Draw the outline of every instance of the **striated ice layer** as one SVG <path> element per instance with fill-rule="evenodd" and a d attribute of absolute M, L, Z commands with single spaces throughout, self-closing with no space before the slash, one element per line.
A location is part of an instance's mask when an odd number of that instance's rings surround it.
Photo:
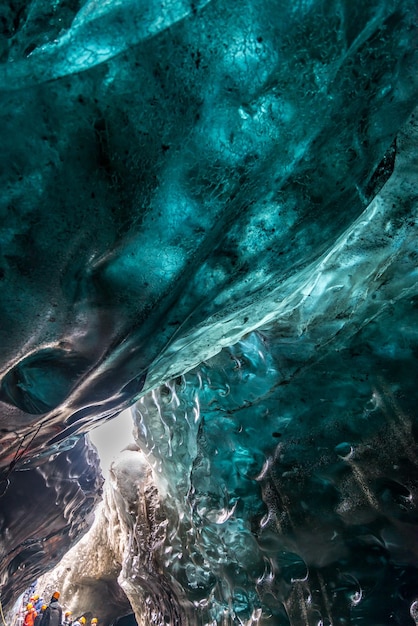
<path fill-rule="evenodd" d="M 112 417 L 146 391 L 196 365 L 280 313 L 277 303 L 290 294 L 301 270 L 320 258 L 363 211 L 392 170 L 396 136 L 417 103 L 416 1 L 412 0 L 335 1 L 319 0 L 294 4 L 277 0 L 190 2 L 78 2 L 35 0 L 4 7 L 4 38 L 0 52 L 1 204 L 0 407 L 5 436 L 0 461 L 5 466 L 14 458 L 17 431 L 27 436 L 42 424 L 33 441 L 32 453 L 63 447 L 97 422 Z"/>

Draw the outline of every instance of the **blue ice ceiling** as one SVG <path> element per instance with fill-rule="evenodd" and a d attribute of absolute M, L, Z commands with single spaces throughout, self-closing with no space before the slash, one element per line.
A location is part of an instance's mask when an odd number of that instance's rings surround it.
<path fill-rule="evenodd" d="M 138 434 L 143 449 L 161 459 L 162 484 L 177 485 L 176 506 L 192 506 L 193 514 L 185 523 L 195 533 L 216 523 L 216 510 L 223 509 L 234 534 L 254 542 L 254 571 L 245 554 L 235 557 L 243 583 L 212 591 L 220 579 L 240 575 L 220 568 L 218 556 L 196 556 L 205 573 L 170 564 L 167 569 L 191 595 L 193 584 L 214 599 L 205 619 L 218 619 L 225 605 L 236 605 L 237 621 L 260 609 L 281 625 L 367 623 L 383 596 L 396 595 L 394 602 L 382 603 L 380 624 L 406 624 L 413 595 L 406 581 L 415 580 L 417 564 L 412 538 L 416 534 L 415 430 L 417 337 L 416 194 L 417 6 L 413 0 L 283 2 L 278 0 L 140 1 L 17 0 L 0 7 L 1 250 L 0 263 L 0 385 L 2 490 L 12 488 L 16 470 L 41 466 L 51 455 L 70 454 L 84 433 L 164 384 L 182 386 L 186 414 L 198 397 L 208 414 L 192 420 L 184 437 L 178 419 L 162 428 L 152 411 L 145 408 Z M 384 582 L 365 610 L 342 608 L 339 598 L 344 557 L 350 581 L 381 566 Z M 317 588 L 335 589 L 336 609 L 329 591 L 326 604 L 305 615 L 291 608 L 291 580 L 305 578 L 314 567 Z M 237 365 L 232 374 L 226 365 L 217 370 L 215 385 L 204 380 L 216 359 Z M 251 364 L 233 396 L 233 419 L 230 404 L 242 361 Z M 352 560 L 358 552 L 365 563 L 356 574 Z M 331 538 L 335 533 L 343 538 L 334 553 Z M 275 585 L 254 584 L 272 574 Z M 179 439 L 189 441 L 186 452 L 178 451 Z M 177 478 L 187 467 L 188 487 Z M 286 515 L 299 520 L 290 532 Z"/>

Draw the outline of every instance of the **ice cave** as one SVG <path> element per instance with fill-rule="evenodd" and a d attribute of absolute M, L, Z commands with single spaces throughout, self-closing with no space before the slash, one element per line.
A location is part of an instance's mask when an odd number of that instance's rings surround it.
<path fill-rule="evenodd" d="M 64 605 L 76 615 L 97 616 L 100 626 L 134 623 L 143 626 L 413 626 L 418 624 L 418 8 L 417 0 L 0 0 L 0 80 L 1 209 L 0 256 L 0 612 L 3 626 L 16 626 L 15 609 L 26 590 L 36 585 L 45 595 L 58 588 Z M 92 436 L 128 414 L 131 441 L 120 452 L 112 435 L 115 456 L 105 480 Z"/>

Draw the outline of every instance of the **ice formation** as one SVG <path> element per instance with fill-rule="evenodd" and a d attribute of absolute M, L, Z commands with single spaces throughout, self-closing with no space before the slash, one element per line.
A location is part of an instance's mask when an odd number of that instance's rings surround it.
<path fill-rule="evenodd" d="M 78 0 L 17 0 L 1 7 L 0 79 L 2 158 L 0 298 L 1 522 L 1 597 L 7 607 L 33 578 L 52 565 L 84 529 L 100 490 L 97 461 L 83 437 L 91 428 L 133 405 L 137 449 L 123 453 L 145 468 L 129 493 L 107 488 L 102 511 L 115 496 L 121 499 L 95 526 L 117 565 L 108 572 L 105 555 L 90 578 L 101 585 L 105 576 L 116 599 L 103 621 L 109 623 L 131 603 L 139 623 L 320 625 L 414 623 L 418 593 L 416 442 L 417 274 L 416 225 L 418 9 L 415 0 L 206 1 Z M 53 489 L 27 525 L 27 507 L 39 476 Z M 153 510 L 152 522 L 143 533 L 144 510 L 132 511 L 122 498 Z M 55 550 L 47 548 L 54 508 L 58 506 Z M 86 594 L 62 578 L 77 607 Z M 17 530 L 10 550 L 12 519 Z"/>

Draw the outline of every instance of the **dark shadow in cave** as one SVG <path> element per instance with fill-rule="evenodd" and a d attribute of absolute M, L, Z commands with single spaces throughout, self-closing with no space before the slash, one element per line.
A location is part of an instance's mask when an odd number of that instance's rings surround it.
<path fill-rule="evenodd" d="M 112 622 L 110 626 L 138 626 L 138 624 L 134 613 L 131 613 L 124 615 L 117 618 Z"/>

